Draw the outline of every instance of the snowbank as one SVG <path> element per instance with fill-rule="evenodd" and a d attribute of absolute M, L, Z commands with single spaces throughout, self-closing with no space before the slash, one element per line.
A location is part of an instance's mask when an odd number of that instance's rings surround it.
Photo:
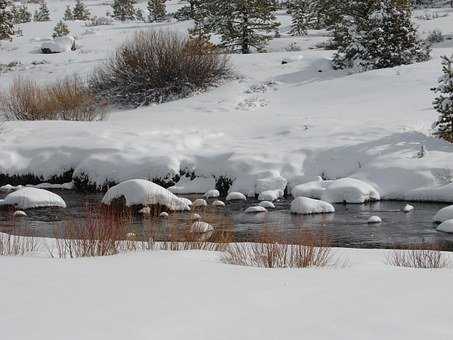
<path fill-rule="evenodd" d="M 165 206 L 169 209 L 175 211 L 179 211 L 190 210 L 190 208 L 184 201 L 180 199 L 168 190 L 156 184 L 146 180 L 140 179 L 133 179 L 121 183 L 109 189 L 103 198 L 102 203 L 105 204 L 110 205 L 113 200 L 124 197 L 126 201 L 126 206 L 143 205 L 154 205 L 159 204 Z"/>
<path fill-rule="evenodd" d="M 453 183 L 451 183 L 446 185 L 423 188 L 419 188 L 408 191 L 405 196 L 406 200 L 419 201 L 444 202 L 453 202 Z"/>
<path fill-rule="evenodd" d="M 439 231 L 449 233 L 453 233 L 453 219 L 450 219 L 443 222 L 438 226 L 437 226 L 436 230 Z"/>
<path fill-rule="evenodd" d="M 172 192 L 176 194 L 198 194 L 205 193 L 212 189 L 215 185 L 215 179 L 212 177 L 198 177 L 192 180 L 193 179 L 183 176 L 176 184 L 168 189 Z"/>
<path fill-rule="evenodd" d="M 297 197 L 291 202 L 290 211 L 295 214 L 314 214 L 327 213 L 331 213 L 335 212 L 335 209 L 330 203 L 319 200 L 303 197 Z"/>
<path fill-rule="evenodd" d="M 447 220 L 453 219 L 453 205 L 450 205 L 439 210 L 435 215 L 433 219 L 433 222 L 437 223 L 441 223 Z"/>
<path fill-rule="evenodd" d="M 3 201 L 3 205 L 9 205 L 14 206 L 19 209 L 26 209 L 46 207 L 53 207 L 66 208 L 66 204 L 62 198 L 58 195 L 49 191 L 42 189 L 26 187 L 11 193 L 7 195 Z"/>
<path fill-rule="evenodd" d="M 284 196 L 282 195 L 284 194 L 282 190 L 278 189 L 279 190 L 270 190 L 264 191 L 259 194 L 258 199 L 261 201 L 274 201 Z"/>

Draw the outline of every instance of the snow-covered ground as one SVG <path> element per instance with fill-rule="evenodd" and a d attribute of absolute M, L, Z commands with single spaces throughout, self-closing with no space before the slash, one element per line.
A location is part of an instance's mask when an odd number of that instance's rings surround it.
<path fill-rule="evenodd" d="M 336 249 L 335 255 L 348 265 L 321 269 L 262 269 L 221 264 L 218 253 L 199 252 L 147 252 L 98 258 L 63 260 L 29 257 L 0 257 L 1 279 L 0 338 L 11 340 L 41 340 L 48 339 L 83 340 L 202 339 L 253 339 L 260 340 L 295 339 L 330 340 L 334 339 L 361 340 L 403 340 L 450 340 L 453 336 L 451 317 L 453 272 L 451 268 L 432 270 L 398 268 L 386 264 L 386 250 L 368 250 Z"/>
<path fill-rule="evenodd" d="M 430 91 L 440 74 L 440 55 L 453 53 L 453 39 L 434 45 L 431 62 L 349 75 L 345 72 L 331 70 L 330 63 L 331 51 L 313 48 L 318 43 L 326 40 L 326 31 L 311 31 L 307 37 L 295 38 L 287 36 L 289 18 L 283 11 L 280 15 L 282 38 L 273 39 L 268 49 L 269 53 L 231 56 L 231 62 L 238 79 L 228 81 L 221 86 L 183 100 L 133 110 L 112 112 L 103 122 L 9 122 L 4 125 L 0 137 L 0 174 L 36 174 L 47 178 L 73 168 L 76 175 L 87 174 L 92 182 L 102 185 L 106 180 L 117 182 L 133 178 L 162 178 L 178 173 L 182 169 L 192 169 L 199 177 L 225 176 L 234 180 L 232 190 L 252 195 L 267 190 L 280 190 L 283 183 L 288 182 L 290 187 L 313 180 L 320 176 L 330 179 L 350 176 L 362 180 L 375 187 L 381 198 L 387 198 L 453 201 L 453 187 L 444 187 L 453 179 L 453 146 L 431 136 L 431 126 L 437 116 L 431 105 L 433 96 Z M 78 51 L 52 55 L 38 54 L 43 38 L 49 38 L 55 24 L 63 15 L 67 1 L 49 1 L 52 22 L 22 24 L 24 35 L 0 47 L 1 63 L 21 62 L 16 71 L 0 74 L 0 89 L 5 89 L 18 74 L 45 82 L 76 73 L 87 74 L 100 63 L 125 39 L 138 29 L 169 29 L 184 32 L 191 22 L 174 22 L 155 24 L 117 22 L 109 26 L 88 27 L 82 22 L 70 22 L 71 31 L 78 36 Z M 440 8 L 450 15 L 433 20 L 417 20 L 422 36 L 437 28 L 447 35 L 453 35 L 453 10 Z M 111 8 L 100 1 L 86 1 L 93 14 L 102 16 Z M 284 49 L 295 40 L 303 50 L 289 53 Z M 182 5 L 177 1 L 167 1 L 170 12 Z M 202 185 L 198 191 L 202 193 L 213 188 Z M 426 152 L 419 158 L 422 145 Z M 33 62 L 45 60 L 43 64 Z"/>

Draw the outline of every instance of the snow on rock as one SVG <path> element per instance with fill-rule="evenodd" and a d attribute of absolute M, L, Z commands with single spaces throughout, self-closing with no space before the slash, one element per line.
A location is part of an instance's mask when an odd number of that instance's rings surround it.
<path fill-rule="evenodd" d="M 280 194 L 281 192 L 280 197 L 283 196 L 284 191 L 288 183 L 286 179 L 281 176 L 277 173 L 270 173 L 264 178 L 258 178 L 256 181 L 256 187 L 255 191 L 256 193 L 260 193 L 268 191 L 278 191 Z"/>
<path fill-rule="evenodd" d="M 371 216 L 367 221 L 368 224 L 377 224 L 382 223 L 382 219 L 378 216 Z"/>
<path fill-rule="evenodd" d="M 216 198 L 220 196 L 220 192 L 219 191 L 214 189 L 215 190 L 210 190 L 205 193 L 204 196 L 204 197 L 208 199 L 211 198 Z"/>
<path fill-rule="evenodd" d="M 450 205 L 439 210 L 435 215 L 433 219 L 433 222 L 437 223 L 441 223 L 447 220 L 453 219 L 453 205 Z"/>
<path fill-rule="evenodd" d="M 176 184 L 168 189 L 172 192 L 176 194 L 198 194 L 205 193 L 211 190 L 215 185 L 215 179 L 212 177 L 197 177 L 193 180 L 187 177 L 183 176 Z"/>
<path fill-rule="evenodd" d="M 453 219 L 450 219 L 443 222 L 438 226 L 437 226 L 436 230 L 439 231 L 447 233 L 453 233 Z"/>
<path fill-rule="evenodd" d="M 261 206 L 253 206 L 248 208 L 244 211 L 246 214 L 263 213 L 267 212 L 267 209 Z"/>
<path fill-rule="evenodd" d="M 38 188 L 43 189 L 56 189 L 73 190 L 74 188 L 74 183 L 72 182 L 67 182 L 69 183 L 58 184 L 46 183 L 42 183 L 35 185 L 30 185 L 30 187 Z"/>
<path fill-rule="evenodd" d="M 25 217 L 27 216 L 26 212 L 22 211 L 23 210 L 18 210 L 14 212 L 13 215 L 13 216 L 18 217 Z"/>
<path fill-rule="evenodd" d="M 195 213 L 196 214 L 192 214 L 191 216 L 191 220 L 200 220 L 201 218 L 201 216 L 200 215 Z"/>
<path fill-rule="evenodd" d="M 226 199 L 227 201 L 236 200 L 247 200 L 246 196 L 243 194 L 239 192 L 231 192 L 227 195 Z"/>
<path fill-rule="evenodd" d="M 259 203 L 259 206 L 263 207 L 267 209 L 275 209 L 275 207 L 274 203 L 273 203 L 269 201 L 263 201 Z"/>
<path fill-rule="evenodd" d="M 309 198 L 305 197 L 297 197 L 291 202 L 290 211 L 295 214 L 314 214 L 327 213 L 331 213 L 335 212 L 335 209 L 330 203 L 319 200 Z"/>
<path fill-rule="evenodd" d="M 295 197 L 307 197 L 311 198 L 320 199 L 325 188 L 323 186 L 323 182 L 322 178 L 318 176 L 316 180 L 295 186 L 292 191 L 292 196 Z"/>
<path fill-rule="evenodd" d="M 258 199 L 261 201 L 274 201 L 282 197 L 284 193 L 283 192 L 282 190 L 278 189 L 276 190 L 270 190 L 264 191 L 259 194 Z"/>
<path fill-rule="evenodd" d="M 74 37 L 70 36 L 65 36 L 63 37 L 57 37 L 55 38 L 51 41 L 49 41 L 42 43 L 41 47 L 41 51 L 46 54 L 53 53 L 57 53 L 68 52 L 72 50 L 75 50 L 75 41 Z"/>
<path fill-rule="evenodd" d="M 164 218 L 168 218 L 169 216 L 170 215 L 166 212 L 161 212 L 163 213 L 160 213 L 159 217 Z"/>
<path fill-rule="evenodd" d="M 124 197 L 126 201 L 126 206 L 143 205 L 147 206 L 159 204 L 165 206 L 169 209 L 175 211 L 183 211 L 190 210 L 190 208 L 184 201 L 180 199 L 168 190 L 152 182 L 141 179 L 133 179 L 131 180 L 125 181 L 109 189 L 103 198 L 102 203 L 105 204 L 110 205 L 113 200 Z"/>
<path fill-rule="evenodd" d="M 8 184 L 0 187 L 0 192 L 8 192 L 18 190 L 24 187 L 21 185 L 15 186 Z"/>
<path fill-rule="evenodd" d="M 192 206 L 195 208 L 198 207 L 206 207 L 208 205 L 206 200 L 202 199 L 197 199 L 193 202 Z"/>
<path fill-rule="evenodd" d="M 190 229 L 191 232 L 196 233 L 206 233 L 214 230 L 214 227 L 211 225 L 205 222 L 198 221 L 194 223 L 193 223 Z"/>
<path fill-rule="evenodd" d="M 193 203 L 192 202 L 190 199 L 183 197 L 179 197 L 180 200 L 188 205 L 188 206 L 192 206 Z"/>
<path fill-rule="evenodd" d="M 405 195 L 405 200 L 420 201 L 445 202 L 453 202 L 453 183 L 439 186 L 419 188 L 408 191 Z"/>
<path fill-rule="evenodd" d="M 139 214 L 146 215 L 150 215 L 151 213 L 151 208 L 147 206 L 145 207 L 144 207 L 138 211 Z"/>
<path fill-rule="evenodd" d="M 402 210 L 403 212 L 408 213 L 414 210 L 414 206 L 410 205 L 411 204 L 406 204 Z"/>
<path fill-rule="evenodd" d="M 45 207 L 55 207 L 66 208 L 66 204 L 62 198 L 58 195 L 49 191 L 42 189 L 26 187 L 8 194 L 5 198 L 2 205 L 10 205 L 20 209 L 27 209 Z"/>
<path fill-rule="evenodd" d="M 225 203 L 224 202 L 219 200 L 214 200 L 216 201 L 212 202 L 212 205 L 215 206 L 220 207 L 224 207 L 225 205 Z"/>

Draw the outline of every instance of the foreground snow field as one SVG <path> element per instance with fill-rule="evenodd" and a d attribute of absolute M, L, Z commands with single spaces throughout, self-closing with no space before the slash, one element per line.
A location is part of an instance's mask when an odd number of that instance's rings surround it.
<path fill-rule="evenodd" d="M 234 180 L 233 189 L 251 195 L 266 190 L 279 190 L 282 183 L 261 189 L 257 179 L 268 179 L 272 183 L 281 178 L 288 181 L 290 187 L 313 180 L 322 175 L 331 179 L 349 176 L 363 180 L 376 188 L 382 198 L 453 201 L 453 187 L 442 187 L 451 181 L 453 174 L 453 149 L 451 145 L 431 137 L 431 125 L 438 116 L 431 106 L 432 96 L 430 90 L 440 74 L 440 55 L 453 53 L 453 39 L 434 46 L 431 62 L 350 75 L 331 69 L 329 59 L 332 52 L 311 47 L 326 39 L 325 32 L 311 31 L 308 37 L 294 38 L 285 35 L 271 42 L 268 54 L 231 55 L 231 61 L 238 78 L 202 94 L 161 105 L 111 113 L 106 121 L 90 123 L 82 122 L 7 122 L 0 133 L 0 174 L 37 174 L 47 178 L 73 168 L 76 175 L 87 175 L 91 181 L 101 185 L 107 181 L 118 182 L 133 178 L 164 178 L 188 169 L 200 176 L 225 176 Z M 75 73 L 86 74 L 109 55 L 113 49 L 137 29 L 153 28 L 185 31 L 190 22 L 153 24 L 125 23 L 89 28 L 82 22 L 70 22 L 72 32 L 78 35 L 79 51 L 53 55 L 40 55 L 38 50 L 43 38 L 47 38 L 56 22 L 62 15 L 66 2 L 49 1 L 53 22 L 23 24 L 24 36 L 1 46 L 0 53 L 2 64 L 17 60 L 23 64 L 16 71 L 0 74 L 0 88 L 5 88 L 18 75 L 48 81 Z M 453 11 L 443 8 L 450 15 L 429 21 L 417 20 L 422 35 L 437 27 L 446 35 L 453 34 Z M 88 1 L 89 9 L 101 17 L 109 7 L 97 1 Z M 296 41 L 303 50 L 299 52 L 284 51 L 291 41 Z M 282 32 L 287 32 L 289 17 L 281 12 Z M 192 191 L 203 193 L 210 187 L 192 185 Z M 170 12 L 181 5 L 171 0 L 168 5 Z M 44 64 L 32 65 L 35 60 L 46 60 Z M 419 158 L 422 145 L 427 152 Z"/>
<path fill-rule="evenodd" d="M 2 339 L 15 340 L 63 339 L 67 340 L 204 339 L 255 339 L 260 340 L 295 339 L 327 340 L 336 339 L 355 340 L 372 339 L 448 340 L 453 337 L 451 318 L 453 272 L 451 268 L 432 270 L 398 268 L 385 264 L 386 250 L 356 250 L 336 249 L 335 254 L 349 265 L 322 269 L 261 269 L 221 264 L 217 253 L 199 252 L 155 252 L 97 258 L 69 260 L 53 260 L 42 258 L 26 258 L 0 257 L 2 302 L 0 313 L 0 334 Z"/>

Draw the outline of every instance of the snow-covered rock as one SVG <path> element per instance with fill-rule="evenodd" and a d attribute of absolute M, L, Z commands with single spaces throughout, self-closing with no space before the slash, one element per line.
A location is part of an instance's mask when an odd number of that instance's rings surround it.
<path fill-rule="evenodd" d="M 201 216 L 200 215 L 195 213 L 196 214 L 192 214 L 191 216 L 191 220 L 196 221 L 201 220 Z"/>
<path fill-rule="evenodd" d="M 340 203 L 344 202 L 349 203 L 363 203 L 369 201 L 373 201 L 380 200 L 380 195 L 377 190 L 367 183 L 353 178 L 343 178 L 337 180 L 331 181 L 327 184 L 326 189 L 323 193 L 321 197 L 322 200 L 333 203 Z"/>
<path fill-rule="evenodd" d="M 275 190 L 270 190 L 264 191 L 259 194 L 258 199 L 261 201 L 274 201 L 282 197 L 284 193 L 279 189 Z"/>
<path fill-rule="evenodd" d="M 239 192 L 231 192 L 227 195 L 226 199 L 227 201 L 238 200 L 247 200 L 246 196 L 243 194 Z"/>
<path fill-rule="evenodd" d="M 447 220 L 453 219 L 453 205 L 450 205 L 439 210 L 435 215 L 433 219 L 433 222 L 437 223 L 441 223 Z"/>
<path fill-rule="evenodd" d="M 192 206 L 195 208 L 200 207 L 206 207 L 208 205 L 206 200 L 202 199 L 197 199 L 193 202 Z"/>
<path fill-rule="evenodd" d="M 208 199 L 211 198 L 216 198 L 220 196 L 220 192 L 217 190 L 214 189 L 212 190 L 207 191 L 204 195 L 204 197 Z"/>
<path fill-rule="evenodd" d="M 66 208 L 66 204 L 62 198 L 58 195 L 49 191 L 42 189 L 26 187 L 8 194 L 3 201 L 3 205 L 8 205 L 15 206 L 16 208 L 25 210 L 26 209 L 46 207 L 55 207 Z"/>
<path fill-rule="evenodd" d="M 211 225 L 205 222 L 198 221 L 193 223 L 190 229 L 191 232 L 196 233 L 206 233 L 214 230 L 214 227 Z"/>
<path fill-rule="evenodd" d="M 176 184 L 168 189 L 172 192 L 176 194 L 199 194 L 204 193 L 208 191 L 215 186 L 215 179 L 212 177 L 197 177 L 193 180 L 187 177 L 183 176 Z"/>
<path fill-rule="evenodd" d="M 192 202 L 190 199 L 183 197 L 179 197 L 180 200 L 188 205 L 188 206 L 192 206 L 193 203 Z"/>
<path fill-rule="evenodd" d="M 9 192 L 21 189 L 22 188 L 24 187 L 21 185 L 15 186 L 8 184 L 0 187 L 0 192 Z"/>
<path fill-rule="evenodd" d="M 244 212 L 248 214 L 260 213 L 264 213 L 267 212 L 267 209 L 261 206 L 253 206 L 248 208 L 244 211 Z"/>
<path fill-rule="evenodd" d="M 151 208 L 147 206 L 145 207 L 144 207 L 138 211 L 139 214 L 146 215 L 146 216 L 151 214 Z"/>
<path fill-rule="evenodd" d="M 109 205 L 116 199 L 125 198 L 126 202 L 126 206 L 142 205 L 146 206 L 151 205 L 162 205 L 173 211 L 186 211 L 191 209 L 184 201 L 180 199 L 168 190 L 152 182 L 141 179 L 133 179 L 121 183 L 110 188 L 105 195 L 102 201 L 103 204 Z"/>
<path fill-rule="evenodd" d="M 408 213 L 414 210 L 414 206 L 410 205 L 411 204 L 407 204 L 403 207 L 402 211 L 406 213 Z"/>
<path fill-rule="evenodd" d="M 335 212 L 335 209 L 330 203 L 319 200 L 309 198 L 305 197 L 296 197 L 291 203 L 290 211 L 295 214 L 312 214 L 331 213 Z"/>
<path fill-rule="evenodd" d="M 438 226 L 437 226 L 436 230 L 439 231 L 447 233 L 453 233 L 453 219 L 450 219 L 443 222 Z"/>
<path fill-rule="evenodd" d="M 13 215 L 15 217 L 25 217 L 27 216 L 26 212 L 21 210 L 18 210 L 14 212 Z"/>
<path fill-rule="evenodd" d="M 216 201 L 212 202 L 212 205 L 215 206 L 220 207 L 224 207 L 225 205 L 225 203 L 224 202 L 219 200 L 214 200 Z"/>
<path fill-rule="evenodd" d="M 368 224 L 377 224 L 382 223 L 382 219 L 378 216 L 371 216 L 367 221 Z"/>
<path fill-rule="evenodd" d="M 161 212 L 163 213 L 160 213 L 159 217 L 164 218 L 168 218 L 169 216 L 170 215 L 166 212 Z"/>
<path fill-rule="evenodd" d="M 323 182 L 322 178 L 318 176 L 316 180 L 301 184 L 298 185 L 293 188 L 291 193 L 293 197 L 305 197 L 319 199 L 321 198 L 322 194 L 325 189 L 323 186 Z"/>
<path fill-rule="evenodd" d="M 263 201 L 259 203 L 259 206 L 263 207 L 267 209 L 275 209 L 275 207 L 274 203 L 273 203 L 269 201 Z"/>
<path fill-rule="evenodd" d="M 55 38 L 51 41 L 49 41 L 42 43 L 41 47 L 41 51 L 46 54 L 53 53 L 57 53 L 68 52 L 72 50 L 75 50 L 75 41 L 74 37 L 70 36 L 65 36 L 63 37 L 59 37 Z"/>

